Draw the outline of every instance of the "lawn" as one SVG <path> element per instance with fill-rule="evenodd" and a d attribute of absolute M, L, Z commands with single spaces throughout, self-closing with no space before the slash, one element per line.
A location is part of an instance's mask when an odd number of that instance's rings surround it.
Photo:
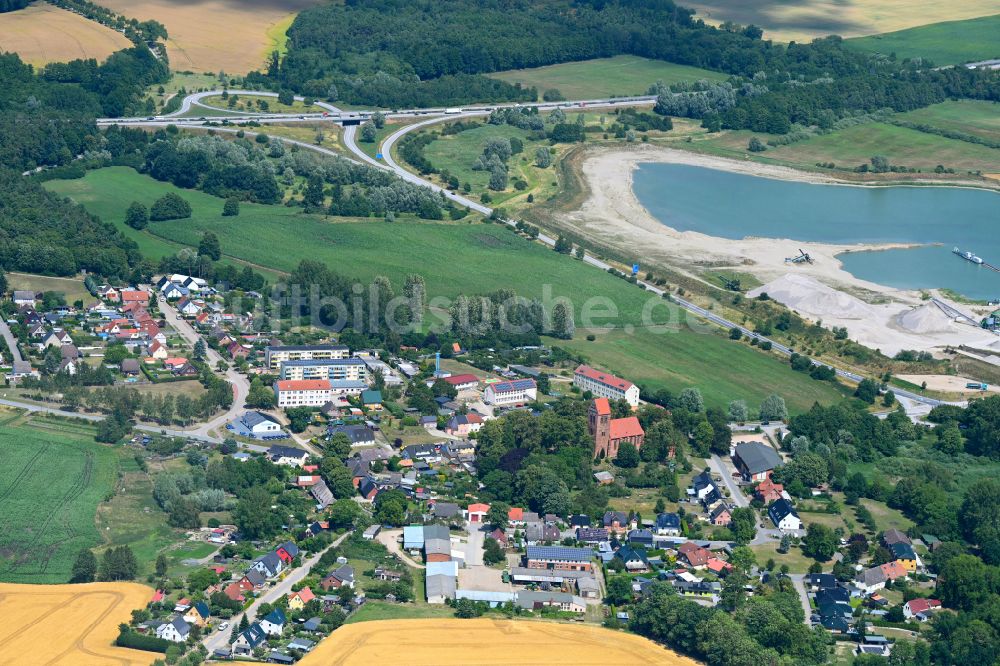
<path fill-rule="evenodd" d="M 63 293 L 68 304 L 72 304 L 75 300 L 83 300 L 85 305 L 93 304 L 97 299 L 91 295 L 84 285 L 82 279 L 53 277 L 11 272 L 6 274 L 9 290 L 29 290 L 39 292 L 51 291 Z"/>
<path fill-rule="evenodd" d="M 996 15 L 957 21 L 947 21 L 881 34 L 847 40 L 844 45 L 856 49 L 887 54 L 895 54 L 899 59 L 922 57 L 930 60 L 937 65 L 949 65 L 1000 57 L 1000 44 L 996 38 L 1000 33 L 1000 13 Z"/>
<path fill-rule="evenodd" d="M 788 553 L 779 553 L 777 549 L 780 543 L 770 542 L 765 544 L 748 546 L 754 553 L 758 564 L 763 565 L 770 559 L 774 560 L 777 566 L 787 565 L 791 574 L 802 574 L 807 573 L 810 566 L 815 560 L 802 554 L 801 549 L 796 546 L 792 546 Z"/>
<path fill-rule="evenodd" d="M 63 430 L 33 427 L 30 419 L 19 418 L 0 426 L 0 444 L 4 452 L 4 461 L 0 468 L 0 506 L 4 507 L 0 521 L 0 581 L 28 583 L 59 583 L 68 581 L 72 564 L 79 550 L 97 545 L 101 541 L 94 520 L 97 505 L 112 489 L 117 467 L 117 455 L 113 449 L 94 443 L 89 436 L 71 433 L 72 427 Z"/>
<path fill-rule="evenodd" d="M 969 100 L 956 100 L 941 103 L 898 115 L 898 119 L 929 125 L 940 128 L 954 130 L 995 141 L 1000 141 L 1000 104 L 992 102 Z"/>
<path fill-rule="evenodd" d="M 302 100 L 294 100 L 292 104 L 283 104 L 275 97 L 265 95 L 235 94 L 229 95 L 225 100 L 221 94 L 207 97 L 201 100 L 202 104 L 220 109 L 234 111 L 262 113 L 318 113 L 324 111 L 321 107 L 314 105 L 306 105 Z M 261 104 L 265 105 L 262 109 Z"/>
<path fill-rule="evenodd" d="M 416 604 L 400 604 L 374 600 L 367 602 L 346 620 L 345 624 L 350 624 L 369 621 L 406 619 L 448 618 L 454 616 L 454 609 L 446 605 Z"/>
<path fill-rule="evenodd" d="M 661 334 L 639 329 L 631 335 L 619 330 L 598 336 L 594 343 L 580 337 L 570 341 L 551 341 L 551 343 L 580 354 L 592 364 L 613 370 L 618 374 L 650 389 L 666 388 L 676 393 L 687 387 L 698 387 L 708 405 L 723 407 L 731 400 L 744 398 L 753 410 L 769 393 L 777 392 L 785 398 L 789 410 L 794 413 L 808 410 L 814 402 L 830 403 L 843 396 L 833 384 L 814 380 L 803 374 L 791 371 L 787 363 L 772 355 L 756 351 L 744 344 L 734 342 L 720 334 L 675 331 Z"/>
<path fill-rule="evenodd" d="M 536 87 L 540 95 L 549 89 L 558 89 L 566 100 L 581 100 L 646 94 L 650 85 L 660 81 L 669 84 L 696 81 L 700 79 L 726 80 L 726 74 L 689 66 L 628 55 L 567 63 L 535 68 L 503 71 L 489 76 L 512 83 L 520 83 L 524 87 Z"/>
<path fill-rule="evenodd" d="M 891 164 L 917 168 L 926 173 L 941 165 L 960 172 L 971 171 L 995 172 L 1000 170 L 1000 150 L 980 145 L 879 122 L 872 122 L 814 137 L 783 146 L 769 148 L 766 152 L 754 154 L 747 151 L 747 144 L 751 135 L 766 140 L 768 136 L 744 131 L 728 132 L 716 137 L 687 144 L 689 148 L 741 159 L 752 158 L 762 162 L 814 169 L 817 163 L 833 162 L 839 169 L 851 170 L 860 165 L 869 163 L 872 156 L 879 155 L 886 156 Z"/>
<path fill-rule="evenodd" d="M 439 138 L 429 144 L 424 150 L 424 154 L 437 170 L 444 170 L 457 177 L 462 184 L 470 183 L 474 192 L 482 192 L 487 189 L 490 178 L 490 172 L 485 170 L 472 170 L 473 164 L 481 153 L 486 141 L 491 138 L 519 138 L 526 147 L 522 154 L 511 156 L 508 162 L 511 168 L 509 172 L 510 189 L 515 178 L 524 177 L 524 171 L 541 171 L 532 165 L 528 166 L 521 162 L 522 157 L 528 156 L 533 158 L 534 148 L 529 146 L 528 131 L 508 125 L 487 125 L 478 128 Z"/>

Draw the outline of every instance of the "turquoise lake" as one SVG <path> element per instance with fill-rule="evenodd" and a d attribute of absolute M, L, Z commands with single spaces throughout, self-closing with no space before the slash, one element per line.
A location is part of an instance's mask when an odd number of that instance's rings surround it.
<path fill-rule="evenodd" d="M 991 191 L 944 187 L 860 187 L 803 183 L 759 177 L 688 165 L 653 163 L 641 164 L 634 174 L 633 191 L 648 211 L 662 223 L 680 231 L 693 231 L 733 240 L 750 236 L 843 244 L 857 243 L 910 242 L 941 245 L 873 252 L 855 252 L 839 255 L 847 271 L 862 279 L 898 288 L 947 288 L 976 299 L 1000 298 L 1000 273 L 962 260 L 951 253 L 954 246 L 970 251 L 1000 267 L 1000 194 Z"/>

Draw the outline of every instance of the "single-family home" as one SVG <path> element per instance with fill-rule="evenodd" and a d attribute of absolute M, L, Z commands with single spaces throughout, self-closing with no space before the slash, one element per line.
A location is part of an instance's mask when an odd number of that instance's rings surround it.
<path fill-rule="evenodd" d="M 902 543 L 908 545 L 912 545 L 911 539 L 903 532 L 895 528 L 891 528 L 884 531 L 882 535 L 882 542 L 887 548 L 891 548 L 893 544 Z"/>
<path fill-rule="evenodd" d="M 534 610 L 546 607 L 553 607 L 563 611 L 578 613 L 586 613 L 586 603 L 584 599 L 578 596 L 561 592 L 529 591 L 518 591 L 516 604 L 523 609 Z"/>
<path fill-rule="evenodd" d="M 718 500 L 722 497 L 708 469 L 693 477 L 690 493 L 694 498 L 706 504 L 711 504 Z"/>
<path fill-rule="evenodd" d="M 272 445 L 269 449 L 267 453 L 268 458 L 273 462 L 280 465 L 295 466 L 300 467 L 305 464 L 308 454 L 306 451 L 292 447 L 281 445 Z"/>
<path fill-rule="evenodd" d="M 253 650 L 265 643 L 268 635 L 263 629 L 260 622 L 253 622 L 247 629 L 240 633 L 237 639 L 233 643 L 232 650 L 235 655 L 248 656 L 252 654 Z"/>
<path fill-rule="evenodd" d="M 908 573 L 912 573 L 916 572 L 918 560 L 912 545 L 901 541 L 897 541 L 888 546 L 889 551 L 895 559 Z"/>
<path fill-rule="evenodd" d="M 609 510 L 604 513 L 602 522 L 605 529 L 616 534 L 625 534 L 630 528 L 630 524 L 627 515 L 620 511 Z"/>
<path fill-rule="evenodd" d="M 281 558 L 274 552 L 269 552 L 256 559 L 251 565 L 250 569 L 255 570 L 269 578 L 276 576 L 284 569 L 284 564 Z"/>
<path fill-rule="evenodd" d="M 914 619 L 921 622 L 928 620 L 931 613 L 941 608 L 941 602 L 935 599 L 917 598 L 906 602 L 903 606 L 903 612 L 904 616 L 907 620 Z"/>
<path fill-rule="evenodd" d="M 12 296 L 12 300 L 15 305 L 22 306 L 33 306 L 36 301 L 36 294 L 34 291 L 24 290 L 14 290 Z"/>
<path fill-rule="evenodd" d="M 784 489 L 783 484 L 776 483 L 769 477 L 758 483 L 754 490 L 755 497 L 761 501 L 766 505 L 784 497 Z"/>
<path fill-rule="evenodd" d="M 352 565 L 344 564 L 333 571 L 323 578 L 320 585 L 326 592 L 332 589 L 338 589 L 342 587 L 348 587 L 353 589 L 355 585 L 355 573 Z"/>
<path fill-rule="evenodd" d="M 316 598 L 314 594 L 309 587 L 305 587 L 298 591 L 289 593 L 287 596 L 288 600 L 288 608 L 292 610 L 300 610 L 304 608 L 306 604 Z"/>
<path fill-rule="evenodd" d="M 779 530 L 786 531 L 795 531 L 800 530 L 802 526 L 802 522 L 790 501 L 783 498 L 772 503 L 768 508 L 768 514 L 773 523 Z"/>
<path fill-rule="evenodd" d="M 269 636 L 280 636 L 287 621 L 285 614 L 280 608 L 275 608 L 272 612 L 259 621 L 261 629 Z"/>
<path fill-rule="evenodd" d="M 654 536 L 652 531 L 647 529 L 634 529 L 629 531 L 627 537 L 628 543 L 634 546 L 641 546 L 647 548 L 652 548 L 654 543 Z"/>
<path fill-rule="evenodd" d="M 680 517 L 675 513 L 661 513 L 657 515 L 655 525 L 656 534 L 662 536 L 680 536 L 681 532 Z"/>
<path fill-rule="evenodd" d="M 166 359 L 170 356 L 168 348 L 164 345 L 156 341 L 154 341 L 150 346 L 148 356 L 154 359 L 162 361 Z"/>
<path fill-rule="evenodd" d="M 622 546 L 615 552 L 614 559 L 620 563 L 628 573 L 639 573 L 649 571 L 649 561 L 644 548 L 627 544 Z"/>
<path fill-rule="evenodd" d="M 705 567 L 709 559 L 713 557 L 711 551 L 694 543 L 689 541 L 682 544 L 678 548 L 678 558 L 694 568 L 701 568 Z"/>
<path fill-rule="evenodd" d="M 854 587 L 863 594 L 868 595 L 885 588 L 887 580 L 885 573 L 880 566 L 870 568 L 858 573 L 853 582 Z"/>
<path fill-rule="evenodd" d="M 719 526 L 728 526 L 732 520 L 732 516 L 730 507 L 722 501 L 712 509 L 709 515 L 709 520 L 712 525 Z"/>
<path fill-rule="evenodd" d="M 156 637 L 162 639 L 177 643 L 184 643 L 188 638 L 191 631 L 191 625 L 179 615 L 169 622 L 159 626 L 156 631 Z"/>
<path fill-rule="evenodd" d="M 290 541 L 286 541 L 281 544 L 275 549 L 275 553 L 285 565 L 289 564 L 299 555 L 300 551 L 296 544 Z"/>
<path fill-rule="evenodd" d="M 366 425 L 355 424 L 349 425 L 330 425 L 327 430 L 328 438 L 338 434 L 344 434 L 348 439 L 352 447 L 371 446 L 375 446 L 375 438 L 374 431 Z"/>
<path fill-rule="evenodd" d="M 471 433 L 476 432 L 481 429 L 484 423 L 483 418 L 478 414 L 474 412 L 470 412 L 467 414 L 455 414 L 448 420 L 445 426 L 445 432 L 451 436 L 466 437 Z"/>

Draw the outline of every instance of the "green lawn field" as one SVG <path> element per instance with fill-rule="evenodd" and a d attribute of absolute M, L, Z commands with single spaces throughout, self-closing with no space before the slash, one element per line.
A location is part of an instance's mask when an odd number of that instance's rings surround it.
<path fill-rule="evenodd" d="M 790 370 L 788 363 L 775 356 L 754 350 L 745 344 L 733 342 L 722 334 L 693 332 L 682 328 L 660 333 L 639 328 L 631 334 L 618 330 L 597 336 L 593 343 L 579 336 L 570 341 L 549 341 L 554 344 L 583 355 L 591 364 L 610 369 L 634 382 L 652 389 L 666 388 L 676 393 L 687 387 L 698 387 L 708 406 L 725 407 L 730 400 L 745 399 L 753 412 L 767 395 L 776 392 L 783 396 L 791 413 L 806 411 L 817 401 L 827 404 L 844 397 L 834 384 L 810 379 L 807 375 Z"/>
<path fill-rule="evenodd" d="M 518 177 L 524 177 L 526 171 L 538 171 L 537 167 L 525 165 L 520 159 L 534 156 L 534 146 L 528 139 L 529 131 L 508 125 L 484 125 L 484 126 L 456 134 L 439 137 L 424 148 L 424 155 L 438 170 L 446 170 L 457 177 L 462 184 L 470 183 L 474 192 L 481 192 L 487 189 L 490 178 L 490 171 L 472 169 L 473 164 L 481 153 L 488 138 L 519 138 L 526 147 L 520 155 L 512 155 L 508 162 L 511 168 L 509 172 L 511 182 Z"/>
<path fill-rule="evenodd" d="M 95 525 L 95 515 L 98 503 L 113 489 L 117 466 L 117 455 L 113 449 L 93 443 L 92 433 L 68 423 L 41 419 L 36 426 L 11 412 L 2 412 L 4 423 L 0 427 L 0 445 L 3 451 L 3 463 L 0 467 L 0 560 L 0 581 L 23 583 L 64 583 L 68 581 L 73 562 L 80 549 L 97 546 L 101 540 Z"/>
<path fill-rule="evenodd" d="M 856 49 L 887 54 L 895 53 L 898 58 L 927 58 L 937 65 L 951 65 L 1000 57 L 1000 14 L 967 20 L 942 22 L 883 34 L 845 40 L 845 45 Z"/>
<path fill-rule="evenodd" d="M 291 271 L 303 257 L 323 261 L 344 275 L 367 281 L 377 275 L 387 275 L 398 288 L 408 273 L 424 274 L 430 297 L 487 293 L 502 287 L 513 288 L 520 296 L 545 298 L 569 297 L 577 314 L 577 339 L 565 344 L 586 354 L 595 363 L 638 382 L 677 391 L 689 386 L 700 386 L 711 405 L 742 397 L 756 403 L 772 391 L 784 395 L 793 409 L 806 410 L 814 400 L 829 401 L 839 397 L 834 388 L 793 371 L 778 358 L 726 340 L 722 334 L 702 334 L 684 328 L 666 335 L 654 335 L 641 328 L 631 337 L 622 331 L 600 335 L 600 342 L 586 343 L 580 313 L 587 302 L 599 307 L 591 321 L 592 326 L 641 324 L 643 307 L 663 301 L 636 287 L 516 235 L 505 226 L 477 223 L 448 223 L 407 220 L 392 223 L 376 220 L 342 222 L 304 214 L 283 206 L 243 205 L 239 217 L 221 217 L 222 200 L 196 191 L 180 190 L 123 167 L 90 171 L 85 178 L 73 181 L 51 181 L 45 185 L 82 203 L 91 211 L 134 235 L 167 244 L 175 252 L 173 243 L 196 246 L 204 231 L 213 231 L 220 237 L 224 254 L 281 271 Z M 168 191 L 177 191 L 195 209 L 191 219 L 152 223 L 143 233 L 126 228 L 121 220 L 131 199 L 149 203 Z M 667 315 L 663 307 L 651 308 L 653 321 L 664 321 Z M 604 303 L 613 303 L 618 316 L 603 315 Z"/>
<path fill-rule="evenodd" d="M 504 71 L 489 76 L 512 83 L 520 83 L 525 87 L 537 87 L 540 96 L 547 89 L 558 89 L 567 100 L 576 100 L 645 94 L 650 86 L 658 81 L 668 84 L 683 82 L 693 82 L 700 79 L 725 80 L 728 75 L 704 69 L 629 55 L 567 63 L 536 68 Z"/>
<path fill-rule="evenodd" d="M 926 172 L 931 171 L 939 164 L 959 172 L 980 171 L 991 173 L 1000 170 L 1000 150 L 980 145 L 874 121 L 779 147 L 770 147 L 764 153 L 751 153 L 747 151 L 748 140 L 754 135 L 766 141 L 767 135 L 745 131 L 727 132 L 718 136 L 685 145 L 690 148 L 730 157 L 747 158 L 796 167 L 814 168 L 817 163 L 833 162 L 838 168 L 851 169 L 869 161 L 873 155 L 887 156 L 892 164 L 916 168 Z"/>
<path fill-rule="evenodd" d="M 957 100 L 944 102 L 913 111 L 900 114 L 896 117 L 902 120 L 930 125 L 938 128 L 955 130 L 995 141 L 1000 141 L 1000 104 L 992 102 L 973 100 Z"/>

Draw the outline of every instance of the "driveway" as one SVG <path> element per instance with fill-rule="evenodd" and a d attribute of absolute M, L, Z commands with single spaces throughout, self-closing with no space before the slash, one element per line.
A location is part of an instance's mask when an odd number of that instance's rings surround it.
<path fill-rule="evenodd" d="M 402 530 L 384 530 L 380 531 L 376 538 L 381 543 L 393 554 L 411 568 L 424 569 L 426 566 L 418 562 L 411 557 L 403 550 L 400 543 L 397 538 L 402 536 Z"/>
<path fill-rule="evenodd" d="M 789 576 L 797 593 L 798 593 L 805 617 L 805 624 L 810 625 L 810 617 L 812 613 L 807 591 L 804 582 L 804 574 L 790 574 Z"/>
<path fill-rule="evenodd" d="M 8 325 L 7 322 L 0 319 L 0 333 L 6 342 L 12 358 L 12 361 L 17 362 L 23 361 L 23 358 L 18 347 L 16 339 Z"/>
<path fill-rule="evenodd" d="M 722 477 L 722 482 L 729 491 L 732 501 L 738 507 L 748 507 L 750 503 L 748 499 L 742 492 L 739 486 L 731 476 L 736 469 L 726 464 L 718 455 L 713 455 L 708 461 L 709 465 L 714 472 Z"/>
<path fill-rule="evenodd" d="M 257 611 L 261 603 L 268 603 L 272 604 L 289 593 L 294 585 L 306 577 L 325 552 L 337 546 L 347 538 L 352 532 L 348 531 L 336 539 L 325 549 L 305 560 L 300 567 L 275 584 L 263 594 L 257 598 L 245 612 L 249 623 L 253 623 L 257 616 Z M 220 632 L 216 631 L 204 638 L 203 643 L 211 656 L 216 649 L 228 647 L 231 629 Z M 230 626 L 235 626 L 240 621 L 235 616 L 230 622 Z"/>

